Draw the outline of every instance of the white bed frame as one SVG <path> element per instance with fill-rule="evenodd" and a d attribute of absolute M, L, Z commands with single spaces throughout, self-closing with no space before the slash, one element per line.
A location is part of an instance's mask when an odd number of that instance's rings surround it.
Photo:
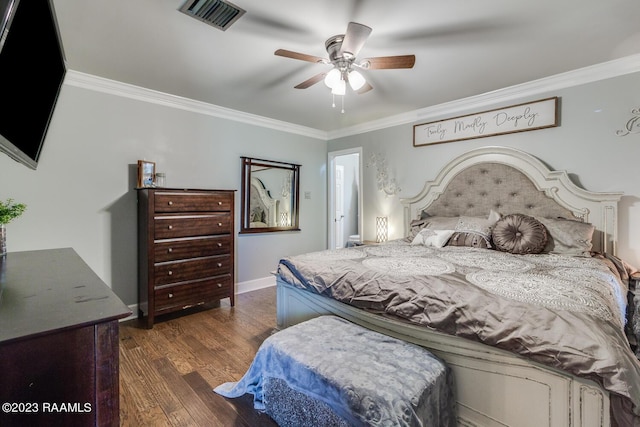
<path fill-rule="evenodd" d="M 572 212 L 575 217 L 593 224 L 597 230 L 594 236 L 594 251 L 605 252 L 616 256 L 618 235 L 617 226 L 617 215 L 618 203 L 623 194 L 618 192 L 600 193 L 584 190 L 573 183 L 566 171 L 552 171 L 541 161 L 529 154 L 519 150 L 505 147 L 490 146 L 467 152 L 449 163 L 433 181 L 426 182 L 422 191 L 415 197 L 401 200 L 404 207 L 406 226 L 441 195 L 454 177 L 462 171 L 472 166 L 483 163 L 499 163 L 514 167 L 528 177 L 535 187 L 562 207 Z"/>
<path fill-rule="evenodd" d="M 458 424 L 462 426 L 565 427 L 607 427 L 611 425 L 609 406 L 609 394 L 594 382 L 536 363 L 502 350 L 367 312 L 313 293 L 292 287 L 277 278 L 277 328 L 284 328 L 323 314 L 333 314 L 376 331 L 426 347 L 445 361 L 452 368 L 455 378 L 458 409 Z M 594 249 L 615 254 L 617 239 L 617 205 L 622 193 L 594 193 L 579 188 L 571 182 L 566 172 L 551 171 L 539 160 L 524 152 L 504 147 L 485 147 L 467 153 L 450 162 L 434 180 L 427 182 L 423 190 L 416 197 L 402 200 L 407 224 L 441 195 L 450 181 L 462 170 L 480 163 L 502 163 L 520 170 L 534 183 L 536 188 L 578 217 L 592 223 L 601 234 L 594 243 Z"/>

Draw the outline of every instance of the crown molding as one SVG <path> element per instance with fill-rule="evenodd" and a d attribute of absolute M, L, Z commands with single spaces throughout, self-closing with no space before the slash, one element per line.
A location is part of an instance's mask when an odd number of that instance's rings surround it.
<path fill-rule="evenodd" d="M 520 84 L 485 93 L 400 114 L 346 128 L 328 133 L 328 140 L 364 133 L 400 125 L 411 124 L 450 115 L 455 115 L 478 109 L 484 109 L 500 103 L 505 103 L 547 92 L 554 91 L 633 73 L 640 72 L 640 53 L 618 59 Z"/>
<path fill-rule="evenodd" d="M 640 71 L 640 53 L 618 59 L 520 84 L 485 93 L 400 114 L 342 129 L 328 132 L 273 119 L 148 89 L 72 70 L 68 71 L 65 78 L 65 84 L 119 96 L 235 121 L 326 141 L 396 126 L 410 124 L 444 116 L 457 114 L 476 109 L 483 109 L 487 107 L 549 92 L 633 73 Z"/>
<path fill-rule="evenodd" d="M 295 134 L 325 141 L 327 140 L 327 132 L 319 130 L 244 112 L 161 92 L 100 77 L 68 69 L 65 79 L 64 84 L 122 97 L 202 114 Z"/>

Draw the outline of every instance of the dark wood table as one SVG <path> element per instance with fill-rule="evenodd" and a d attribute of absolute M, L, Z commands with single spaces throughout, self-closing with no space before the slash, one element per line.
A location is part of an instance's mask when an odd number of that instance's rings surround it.
<path fill-rule="evenodd" d="M 0 426 L 6 426 L 119 426 L 119 359 L 118 320 L 131 314 L 129 309 L 71 248 L 18 252 L 11 252 L 0 258 L 0 406 Z"/>

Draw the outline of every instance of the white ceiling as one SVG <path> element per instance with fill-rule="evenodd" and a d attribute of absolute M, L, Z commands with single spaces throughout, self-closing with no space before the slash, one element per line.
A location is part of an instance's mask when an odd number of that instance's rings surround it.
<path fill-rule="evenodd" d="M 63 41 L 68 67 L 73 70 L 228 108 L 329 132 L 585 67 L 640 53 L 640 0 L 545 0 L 525 1 L 503 0 L 316 0 L 232 0 L 248 12 L 226 31 L 216 29 L 178 11 L 184 0 L 53 0 Z M 358 57 L 416 54 L 416 63 L 413 69 L 363 71 L 374 90 L 361 95 L 347 91 L 344 115 L 332 108 L 330 91 L 322 82 L 302 91 L 293 87 L 312 76 L 328 70 L 330 66 L 275 56 L 274 51 L 280 48 L 327 58 L 323 42 L 331 36 L 344 33 L 350 20 L 373 27 L 373 31 Z"/>

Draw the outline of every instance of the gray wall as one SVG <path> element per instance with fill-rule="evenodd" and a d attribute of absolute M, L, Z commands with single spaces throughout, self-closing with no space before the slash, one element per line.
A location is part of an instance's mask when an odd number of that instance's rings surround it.
<path fill-rule="evenodd" d="M 434 178 L 443 165 L 467 150 L 488 145 L 510 146 L 529 152 L 547 163 L 552 169 L 567 170 L 579 185 L 592 191 L 623 191 L 625 195 L 620 203 L 619 254 L 633 265 L 640 266 L 640 181 L 637 177 L 637 161 L 640 157 L 640 133 L 619 137 L 614 134 L 632 118 L 630 109 L 640 106 L 640 72 L 577 86 L 507 99 L 495 96 L 495 108 L 553 96 L 561 97 L 560 127 L 555 128 L 416 148 L 412 146 L 413 123 L 394 126 L 331 140 L 327 143 L 316 138 L 286 131 L 220 118 L 191 109 L 175 108 L 169 103 L 156 103 L 65 84 L 51 124 L 38 169 L 33 171 L 0 154 L 0 199 L 12 198 L 29 206 L 26 213 L 8 225 L 9 252 L 72 246 L 103 280 L 128 304 L 135 304 L 137 287 L 136 164 L 138 159 L 156 161 L 158 171 L 166 172 L 169 187 L 240 189 L 240 155 L 301 164 L 301 232 L 273 233 L 237 236 L 237 282 L 246 283 L 267 278 L 281 257 L 325 248 L 327 229 L 326 152 L 363 146 L 364 165 L 372 153 L 385 155 L 390 176 L 396 179 L 402 190 L 398 196 L 386 196 L 376 189 L 375 168 L 365 167 L 362 185 L 364 240 L 375 239 L 375 216 L 388 215 L 390 220 L 390 238 L 402 237 L 404 228 L 399 197 L 411 197 L 419 192 L 424 181 Z M 451 117 L 451 113 L 434 109 L 414 124 Z M 464 102 L 456 115 L 480 111 L 474 107 L 464 108 Z M 239 190 L 236 206 L 239 215 Z"/>
<path fill-rule="evenodd" d="M 0 200 L 11 198 L 28 205 L 26 213 L 8 225 L 8 251 L 17 251 L 64 247 L 73 247 L 96 273 L 128 304 L 137 304 L 137 248 L 136 187 L 137 159 L 144 159 L 157 162 L 157 171 L 166 172 L 168 187 L 236 189 L 236 232 L 240 210 L 241 155 L 301 164 L 301 193 L 310 192 L 312 198 L 300 200 L 300 225 L 302 231 L 237 236 L 237 282 L 246 282 L 269 277 L 281 257 L 326 248 L 326 142 L 322 140 L 189 111 L 79 87 L 65 83 L 50 127 L 37 170 L 32 170 L 0 154 Z"/>
<path fill-rule="evenodd" d="M 390 223 L 390 238 L 403 237 L 403 214 L 399 199 L 416 195 L 422 188 L 424 181 L 433 179 L 444 165 L 462 153 L 475 148 L 494 145 L 513 147 L 533 154 L 554 170 L 567 170 L 576 183 L 586 189 L 594 191 L 622 191 L 625 195 L 620 202 L 619 223 L 619 256 L 636 266 L 640 266 L 640 180 L 638 176 L 638 160 L 640 156 L 640 134 L 636 127 L 636 133 L 621 137 L 615 135 L 633 116 L 629 110 L 640 105 L 640 72 L 552 91 L 542 91 L 533 95 L 501 99 L 499 94 L 492 94 L 494 104 L 481 109 L 465 108 L 464 101 L 455 116 L 556 96 L 560 97 L 560 127 L 464 141 L 417 147 L 413 147 L 413 125 L 451 117 L 452 115 L 439 113 L 436 109 L 413 123 L 329 140 L 329 152 L 362 146 L 364 159 L 379 153 L 386 157 L 389 175 L 396 179 L 402 190 L 399 195 L 390 197 L 377 190 L 375 182 L 375 168 L 366 167 L 364 171 L 363 193 L 364 239 L 375 238 L 375 216 L 388 215 Z"/>

